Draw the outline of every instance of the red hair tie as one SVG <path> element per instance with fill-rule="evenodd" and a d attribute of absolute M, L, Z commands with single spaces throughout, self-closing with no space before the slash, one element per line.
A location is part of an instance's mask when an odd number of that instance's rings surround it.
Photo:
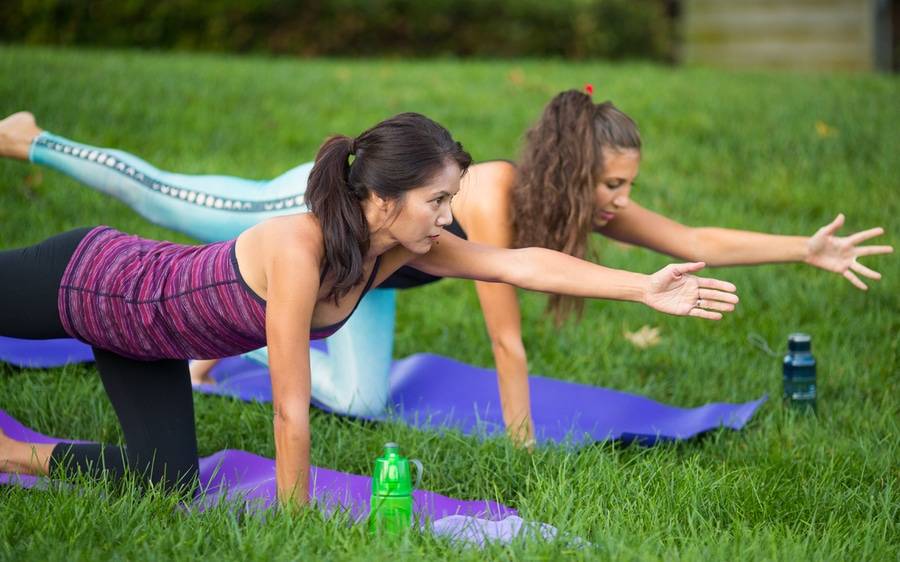
<path fill-rule="evenodd" d="M 588 94 L 586 95 L 592 96 L 594 92 L 594 87 L 592 84 L 588 83 L 584 85 L 584 91 Z"/>

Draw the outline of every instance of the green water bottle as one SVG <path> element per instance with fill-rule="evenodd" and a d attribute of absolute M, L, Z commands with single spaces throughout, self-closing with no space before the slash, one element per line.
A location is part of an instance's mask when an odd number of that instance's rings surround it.
<path fill-rule="evenodd" d="M 376 459 L 372 481 L 372 492 L 370 508 L 369 524 L 371 532 L 398 535 L 405 533 L 412 525 L 413 504 L 412 491 L 421 481 L 423 469 L 422 464 L 419 460 L 406 458 L 400 455 L 399 446 L 394 443 L 386 443 L 384 451 L 384 455 Z M 410 464 L 415 465 L 418 473 L 415 487 L 411 484 Z"/>

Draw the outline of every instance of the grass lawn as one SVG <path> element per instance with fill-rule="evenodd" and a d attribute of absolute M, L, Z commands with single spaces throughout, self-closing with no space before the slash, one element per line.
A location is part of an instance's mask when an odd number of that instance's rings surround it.
<path fill-rule="evenodd" d="M 562 555 L 615 560 L 805 559 L 897 560 L 900 555 L 900 390 L 897 358 L 900 341 L 900 262 L 895 255 L 864 260 L 885 277 L 864 294 L 839 276 L 799 264 L 715 270 L 714 275 L 737 283 L 742 301 L 737 311 L 718 324 L 662 316 L 638 305 L 589 302 L 583 321 L 558 328 L 542 316 L 543 296 L 522 294 L 524 336 L 532 372 L 637 393 L 680 406 L 771 397 L 742 432 L 720 431 L 687 443 L 649 448 L 602 444 L 576 452 L 547 447 L 528 455 L 500 439 L 483 441 L 453 433 L 441 435 L 392 424 L 366 425 L 315 412 L 312 455 L 315 465 L 366 474 L 384 441 L 396 441 L 427 466 L 423 487 L 464 499 L 492 498 L 517 508 L 524 517 L 547 522 L 592 542 L 595 547 L 580 551 L 560 542 L 493 546 L 489 554 L 510 559 L 555 558 Z M 132 151 L 165 170 L 268 178 L 312 157 L 326 134 L 354 134 L 399 111 L 421 111 L 447 126 L 477 159 L 515 158 L 522 133 L 556 92 L 593 81 L 598 99 L 611 99 L 638 122 L 645 142 L 644 161 L 634 200 L 688 224 L 725 226 L 790 234 L 811 234 L 841 211 L 847 214 L 847 232 L 880 225 L 888 231 L 878 243 L 899 245 L 900 81 L 895 77 L 731 72 L 603 63 L 301 60 L 0 47 L 0 114 L 29 108 L 44 128 L 75 140 Z M 287 560 L 310 558 L 482 558 L 485 553 L 456 547 L 434 537 L 414 535 L 396 544 L 382 543 L 342 521 L 277 514 L 264 521 L 238 518 L 226 509 L 191 517 L 173 509 L 174 499 L 86 485 L 39 493 L 0 487 L 0 560 L 188 559 Z M 33 243 L 69 227 L 102 223 L 150 237 L 188 242 L 187 238 L 148 223 L 124 206 L 51 171 L 4 160 L 0 164 L 0 248 Z M 92 366 L 29 372 L 0 365 L 0 407 L 39 431 L 68 438 L 116 441 L 121 434 Z M 492 366 L 491 352 L 472 283 L 450 280 L 400 294 L 396 356 L 431 351 L 479 365 Z M 197 395 L 200 454 L 233 447 L 272 457 L 271 407 Z M 780 361 L 747 342 L 755 332 L 780 352 L 790 331 L 810 332 L 819 366 L 819 416 L 795 417 L 781 406 Z M 603 264 L 650 273 L 669 261 L 667 257 L 597 239 Z M 646 324 L 661 328 L 661 344 L 641 351 L 622 336 Z"/>

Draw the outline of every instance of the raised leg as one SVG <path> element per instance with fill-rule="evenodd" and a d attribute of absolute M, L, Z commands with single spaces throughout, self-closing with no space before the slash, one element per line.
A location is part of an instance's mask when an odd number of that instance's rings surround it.
<path fill-rule="evenodd" d="M 32 162 L 57 170 L 94 189 L 117 198 L 154 223 L 181 232 L 205 242 L 230 239 L 259 222 L 272 217 L 306 210 L 304 199 L 306 180 L 311 165 L 301 165 L 270 182 L 215 175 L 185 175 L 163 171 L 135 156 L 122 151 L 85 145 L 43 131 L 33 142 L 30 157 Z"/>
<path fill-rule="evenodd" d="M 157 168 L 140 158 L 124 151 L 87 145 L 44 131 L 37 126 L 34 116 L 27 112 L 18 112 L 0 121 L 0 156 L 31 161 L 63 173 L 91 188 L 117 198 L 146 218 L 164 227 L 179 231 L 205 242 L 218 241 L 233 238 L 254 224 L 275 216 L 306 211 L 304 195 L 312 163 L 302 164 L 271 180 L 260 181 L 220 175 L 191 175 L 168 172 Z"/>

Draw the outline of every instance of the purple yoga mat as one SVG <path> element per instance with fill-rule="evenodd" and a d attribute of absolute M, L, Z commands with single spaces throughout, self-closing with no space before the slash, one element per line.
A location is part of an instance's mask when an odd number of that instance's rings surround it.
<path fill-rule="evenodd" d="M 196 505 L 201 511 L 224 500 L 243 500 L 255 508 L 268 508 L 276 497 L 275 464 L 273 460 L 240 450 L 223 450 L 200 460 L 200 480 L 204 493 L 197 498 Z M 355 521 L 368 516 L 371 491 L 371 478 L 312 466 L 310 477 L 310 495 L 316 498 L 320 508 L 328 512 L 338 509 L 347 511 Z M 493 501 L 465 501 L 422 490 L 413 492 L 415 513 L 420 517 L 435 522 L 448 516 L 463 516 L 498 522 L 507 517 L 516 515 L 516 511 Z M 14 439 L 38 443 L 56 443 L 63 440 L 42 435 L 24 426 L 0 409 L 0 428 Z M 14 484 L 29 488 L 40 484 L 42 479 L 32 476 L 18 476 L 0 472 L 0 484 Z"/>
<path fill-rule="evenodd" d="M 737 430 L 743 427 L 766 398 L 742 404 L 713 403 L 694 408 L 678 408 L 628 393 L 537 376 L 529 376 L 532 414 L 538 442 L 569 442 L 582 445 L 608 439 L 636 441 L 649 446 L 656 442 L 685 439 L 722 426 Z M 448 358 L 427 354 L 417 354 L 394 362 L 390 375 L 392 415 L 415 427 L 457 429 L 467 434 L 502 434 L 504 427 L 495 371 L 471 366 Z M 219 384 L 196 387 L 199 392 L 237 397 L 244 400 L 271 401 L 271 387 L 268 368 L 243 358 L 228 358 L 217 365 L 211 373 Z"/>
<path fill-rule="evenodd" d="M 740 404 L 712 403 L 694 408 L 678 408 L 628 393 L 537 376 L 529 376 L 535 434 L 539 442 L 569 442 L 579 444 L 615 439 L 651 445 L 659 441 L 681 440 L 721 427 L 740 429 L 746 424 L 766 398 Z M 431 354 L 418 354 L 394 362 L 390 376 L 390 408 L 393 416 L 415 427 L 457 429 L 465 433 L 487 435 L 503 433 L 504 429 L 495 372 Z M 230 396 L 244 400 L 271 401 L 271 385 L 267 367 L 239 357 L 221 361 L 211 373 L 220 384 L 197 387 L 198 392 Z M 26 341 L 0 338 L 0 360 L 16 363 L 11 357 L 40 361 L 49 366 L 54 359 L 62 365 L 71 352 L 56 340 L 28 343 L 33 351 L 42 344 L 35 357 L 28 358 L 15 343 Z"/>
<path fill-rule="evenodd" d="M 493 501 L 464 501 L 417 489 L 413 494 L 415 511 L 423 529 L 456 542 L 478 546 L 491 542 L 507 543 L 519 538 L 539 538 L 549 541 L 559 536 L 574 546 L 583 547 L 591 545 L 577 537 L 569 536 L 548 524 L 523 520 L 515 510 Z M 194 507 L 200 512 L 223 501 L 240 502 L 252 511 L 270 508 L 276 496 L 275 477 L 275 464 L 273 460 L 239 450 L 224 450 L 200 460 L 200 480 L 203 490 L 194 500 Z M 319 508 L 329 514 L 337 510 L 347 511 L 352 520 L 359 522 L 368 515 L 371 489 L 371 478 L 316 467 L 312 466 L 310 488 Z M 0 409 L 0 429 L 14 439 L 37 443 L 56 443 L 62 440 L 41 434 L 24 426 Z M 0 472 L 0 485 L 13 485 L 39 489 L 47 484 L 48 479 L 25 475 L 16 475 Z"/>

